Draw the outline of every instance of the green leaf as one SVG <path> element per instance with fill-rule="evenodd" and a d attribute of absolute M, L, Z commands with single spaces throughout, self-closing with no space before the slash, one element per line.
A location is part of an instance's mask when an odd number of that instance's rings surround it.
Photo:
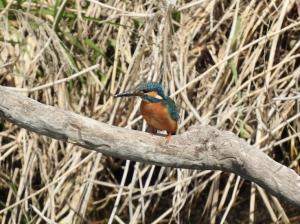
<path fill-rule="evenodd" d="M 241 138 L 245 138 L 245 125 L 243 120 L 239 120 L 239 135 Z"/>
<path fill-rule="evenodd" d="M 232 46 L 235 47 L 237 44 L 239 37 L 240 39 L 241 29 L 241 19 L 239 15 L 237 18 L 237 19 L 234 33 L 232 42 Z"/>
<path fill-rule="evenodd" d="M 95 42 L 90 39 L 85 39 L 84 42 L 89 48 L 95 51 L 100 55 L 104 56 L 105 58 L 105 55 L 103 51 L 101 51 L 103 50 L 99 48 Z"/>
<path fill-rule="evenodd" d="M 0 7 L 1 9 L 5 8 L 5 7 L 7 4 L 6 0 L 0 0 Z"/>
<path fill-rule="evenodd" d="M 235 82 L 235 84 L 237 84 L 238 76 L 237 68 L 235 64 L 234 64 L 232 60 L 230 60 L 229 64 L 231 69 L 232 75 Z"/>
<path fill-rule="evenodd" d="M 64 10 L 66 6 L 67 1 L 64 1 L 60 4 L 61 1 L 59 0 L 57 0 L 55 4 L 54 13 L 55 11 L 55 16 L 53 26 L 53 30 L 57 31 L 58 29 L 58 24 L 59 24 L 61 19 L 63 18 Z"/>
<path fill-rule="evenodd" d="M 179 11 L 175 11 L 177 10 L 173 11 L 171 15 L 172 19 L 173 20 L 177 22 L 178 23 L 180 23 L 181 17 L 181 12 Z M 172 23 L 174 33 L 175 32 L 180 28 L 177 24 L 174 24 Z"/>
<path fill-rule="evenodd" d="M 172 12 L 172 19 L 177 22 L 179 23 L 181 18 L 181 12 L 180 11 L 176 11 L 176 10 Z"/>

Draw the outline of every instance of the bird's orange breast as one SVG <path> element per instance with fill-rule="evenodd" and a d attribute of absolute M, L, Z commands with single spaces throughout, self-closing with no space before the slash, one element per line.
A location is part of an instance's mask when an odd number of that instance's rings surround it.
<path fill-rule="evenodd" d="M 175 134 L 175 133 L 177 129 L 177 122 L 171 118 L 171 117 L 166 106 L 159 102 L 160 103 L 153 103 L 142 101 L 140 109 L 142 114 L 148 125 L 156 129 L 161 130 L 165 130 L 169 133 Z"/>

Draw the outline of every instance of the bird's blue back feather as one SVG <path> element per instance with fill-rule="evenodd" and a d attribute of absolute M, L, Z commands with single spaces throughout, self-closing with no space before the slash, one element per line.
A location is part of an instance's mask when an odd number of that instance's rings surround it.
<path fill-rule="evenodd" d="M 162 101 L 167 107 L 168 111 L 169 112 L 172 119 L 176 121 L 178 121 L 180 117 L 175 103 L 170 97 L 165 97 L 167 98 Z"/>

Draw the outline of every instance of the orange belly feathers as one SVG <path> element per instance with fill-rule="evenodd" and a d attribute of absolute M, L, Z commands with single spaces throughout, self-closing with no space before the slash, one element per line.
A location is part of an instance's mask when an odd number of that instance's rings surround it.
<path fill-rule="evenodd" d="M 177 129 L 177 122 L 172 119 L 169 114 L 167 109 L 161 102 L 155 103 L 153 103 L 142 101 L 140 109 L 141 113 L 149 126 L 152 128 L 159 130 L 166 130 L 169 135 L 171 134 L 175 134 Z"/>

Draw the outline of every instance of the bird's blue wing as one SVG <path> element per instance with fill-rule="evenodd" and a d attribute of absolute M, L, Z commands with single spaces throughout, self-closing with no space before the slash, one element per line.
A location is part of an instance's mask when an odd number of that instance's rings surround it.
<path fill-rule="evenodd" d="M 164 102 L 164 103 L 167 107 L 171 117 L 173 120 L 178 121 L 180 117 L 175 103 L 171 98 L 167 97 L 166 98 L 163 102 Z"/>

